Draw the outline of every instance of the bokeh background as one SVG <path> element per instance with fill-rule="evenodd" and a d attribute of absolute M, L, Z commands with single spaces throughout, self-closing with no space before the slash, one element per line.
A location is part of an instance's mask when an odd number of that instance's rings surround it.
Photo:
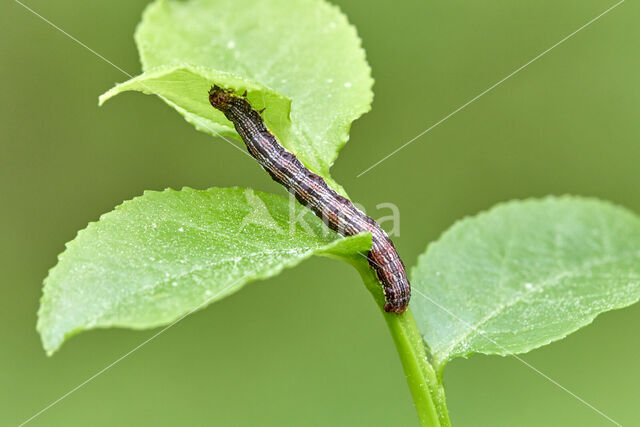
<path fill-rule="evenodd" d="M 376 80 L 373 110 L 353 125 L 351 138 L 332 170 L 354 199 L 373 212 L 377 203 L 392 202 L 401 208 L 401 236 L 394 240 L 409 267 L 428 244 L 457 219 L 509 199 L 568 193 L 606 198 L 640 212 L 640 55 L 640 5 L 629 0 L 359 179 L 355 175 L 614 4 L 616 0 L 436 1 L 365 2 L 348 0 L 337 2 L 359 30 Z M 100 214 L 148 189 L 239 185 L 284 194 L 255 163 L 225 143 L 197 131 L 157 98 L 136 94 L 122 95 L 98 109 L 96 96 L 127 77 L 11 0 L 0 4 L 0 107 L 0 425 L 17 425 L 152 335 L 154 331 L 102 330 L 74 336 L 52 359 L 45 356 L 34 328 L 42 281 L 66 242 Z M 249 285 L 237 294 L 187 318 L 32 421 L 31 425 L 51 426 L 164 425 L 345 425 L 418 425 L 392 340 L 376 307 L 350 266 L 326 259 L 314 259 L 273 279 Z M 444 370 L 450 411 L 455 426 L 606 426 L 610 422 L 513 358 L 475 356 L 454 361 Z M 640 305 L 602 315 L 591 325 L 564 340 L 522 356 L 525 360 L 623 425 L 639 425 L 640 341 L 637 334 Z M 147 0 L 73 1 L 28 0 L 29 6 L 131 74 L 141 71 L 132 35 Z M 288 309 L 276 309 L 274 302 L 289 297 Z M 344 298 L 338 305 L 331 297 L 338 293 Z"/>

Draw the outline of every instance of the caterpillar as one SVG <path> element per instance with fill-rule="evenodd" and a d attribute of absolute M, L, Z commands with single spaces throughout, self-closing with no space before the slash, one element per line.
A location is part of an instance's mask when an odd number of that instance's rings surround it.
<path fill-rule="evenodd" d="M 232 123 L 245 144 L 249 152 L 276 182 L 280 183 L 303 205 L 307 207 L 331 229 L 344 237 L 364 232 L 370 232 L 372 236 L 372 246 L 367 256 L 370 267 L 375 271 L 382 286 L 385 298 L 384 311 L 401 314 L 406 310 L 409 303 L 411 290 L 404 266 L 392 242 L 383 229 L 371 218 L 355 207 L 351 201 L 340 195 L 326 184 L 323 178 L 307 169 L 295 155 L 284 148 L 273 134 L 267 129 L 260 112 L 254 110 L 246 98 L 246 93 L 242 96 L 236 95 L 233 91 L 214 85 L 209 92 L 209 101 L 212 106 L 223 113 Z"/>

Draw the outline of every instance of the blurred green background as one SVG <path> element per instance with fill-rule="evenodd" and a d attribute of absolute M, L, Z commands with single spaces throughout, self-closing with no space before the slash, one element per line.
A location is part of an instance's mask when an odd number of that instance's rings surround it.
<path fill-rule="evenodd" d="M 568 193 L 601 197 L 640 211 L 640 58 L 638 54 L 640 5 L 629 0 L 359 179 L 355 175 L 616 3 L 602 0 L 524 1 L 413 1 L 378 3 L 345 0 L 337 2 L 360 33 L 376 80 L 373 110 L 353 125 L 352 136 L 333 169 L 334 176 L 371 214 L 378 203 L 393 202 L 401 209 L 401 236 L 394 239 L 407 265 L 457 219 L 509 199 Z M 148 189 L 239 185 L 284 194 L 253 161 L 223 142 L 196 131 L 176 113 L 153 96 L 124 95 L 98 109 L 96 96 L 127 77 L 11 0 L 0 4 L 1 40 L 0 189 L 0 286 L 0 425 L 17 425 L 152 335 L 154 331 L 102 330 L 73 337 L 52 359 L 44 356 L 35 327 L 41 283 L 66 242 L 102 213 Z M 118 425 L 417 425 L 417 420 L 399 361 L 382 318 L 353 269 L 334 260 L 314 259 L 269 281 L 252 284 L 230 298 L 192 315 L 32 421 L 32 426 Z M 513 358 L 475 356 L 454 361 L 444 370 L 450 411 L 455 426 L 611 425 L 604 418 Z M 590 326 L 561 341 L 522 356 L 528 362 L 623 425 L 639 425 L 640 342 L 637 338 L 639 305 L 601 316 Z M 132 35 L 147 0 L 73 1 L 28 0 L 29 6 L 131 74 L 140 72 Z M 292 299 L 287 311 L 274 309 L 274 301 Z M 338 305 L 330 298 L 339 292 L 347 300 Z"/>

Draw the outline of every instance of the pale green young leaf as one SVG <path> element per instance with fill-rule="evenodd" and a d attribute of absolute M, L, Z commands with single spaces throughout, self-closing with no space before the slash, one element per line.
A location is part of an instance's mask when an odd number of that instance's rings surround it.
<path fill-rule="evenodd" d="M 239 188 L 214 188 L 202 191 L 186 188 L 180 191 L 147 192 L 142 196 L 124 203 L 83 230 L 71 241 L 46 279 L 39 312 L 38 327 L 45 349 L 50 355 L 71 335 L 87 329 L 109 327 L 148 328 L 167 324 L 194 310 L 200 309 L 237 291 L 249 282 L 274 276 L 284 269 L 294 266 L 314 254 L 342 258 L 352 258 L 361 251 L 367 252 L 371 243 L 370 234 L 343 238 L 330 231 L 310 211 L 283 197 Z"/>
<path fill-rule="evenodd" d="M 215 134 L 234 133 L 232 126 L 223 116 L 207 104 L 207 92 L 213 83 L 242 92 L 248 88 L 249 99 L 256 108 L 266 107 L 266 121 L 284 145 L 298 156 L 307 167 L 330 181 L 329 169 L 348 138 L 350 123 L 370 109 L 372 98 L 370 70 L 355 30 L 337 8 L 321 0 L 192 0 L 188 1 L 158 0 L 148 7 L 136 32 L 136 38 L 144 73 L 102 95 L 101 102 L 125 90 L 139 90 L 146 93 L 156 93 L 202 130 Z"/>
<path fill-rule="evenodd" d="M 211 70 L 201 66 L 182 65 L 184 66 L 159 67 L 116 86 L 100 97 L 100 104 L 120 93 L 127 91 L 139 91 L 146 94 L 155 94 L 183 115 L 185 119 L 199 130 L 216 136 L 240 138 L 233 126 L 220 111 L 213 108 L 208 100 L 208 92 L 213 82 L 235 88 L 240 94 L 247 90 L 247 98 L 254 108 L 260 110 L 264 108 L 263 117 L 270 130 L 283 139 L 283 144 L 290 142 L 294 145 L 286 146 L 290 150 L 298 150 L 290 136 L 291 125 L 290 116 L 291 100 L 259 84 L 222 72 Z"/>
<path fill-rule="evenodd" d="M 606 202 L 576 197 L 550 197 L 540 200 L 515 201 L 499 205 L 489 211 L 458 222 L 437 241 L 429 246 L 412 272 L 412 284 L 415 290 L 411 307 L 425 340 L 440 370 L 449 359 L 474 353 L 506 355 L 522 353 L 563 338 L 570 333 L 590 323 L 600 313 L 630 305 L 640 299 L 640 218 L 631 212 Z"/>

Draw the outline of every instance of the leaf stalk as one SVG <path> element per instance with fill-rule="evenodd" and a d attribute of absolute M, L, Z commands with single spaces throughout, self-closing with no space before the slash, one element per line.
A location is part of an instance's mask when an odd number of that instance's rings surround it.
<path fill-rule="evenodd" d="M 374 298 L 384 317 L 399 355 L 414 402 L 420 424 L 425 427 L 447 427 L 451 425 L 447 408 L 443 383 L 438 377 L 434 368 L 429 361 L 422 338 L 410 309 L 400 315 L 393 313 L 386 313 L 382 308 L 384 301 L 384 296 L 376 275 L 371 269 L 366 261 L 358 260 L 352 263 L 360 274 L 365 285 Z"/>

